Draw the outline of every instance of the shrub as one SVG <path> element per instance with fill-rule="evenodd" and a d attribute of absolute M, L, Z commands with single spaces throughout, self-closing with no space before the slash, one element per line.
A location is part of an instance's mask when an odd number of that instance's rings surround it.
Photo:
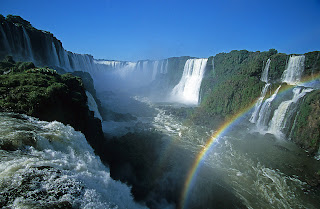
<path fill-rule="evenodd" d="M 17 72 L 21 72 L 29 69 L 35 68 L 35 65 L 31 62 L 20 62 L 16 63 L 16 69 L 19 71 Z"/>
<path fill-rule="evenodd" d="M 34 28 L 33 27 L 30 22 L 25 20 L 19 16 L 13 15 L 7 15 L 6 20 L 9 22 L 15 23 L 15 24 L 30 28 Z"/>

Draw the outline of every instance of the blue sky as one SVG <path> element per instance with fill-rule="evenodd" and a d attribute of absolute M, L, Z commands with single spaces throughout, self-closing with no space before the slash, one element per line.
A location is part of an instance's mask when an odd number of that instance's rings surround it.
<path fill-rule="evenodd" d="M 304 53 L 309 51 L 320 50 L 320 0 L 270 0 L 266 1 L 258 0 L 213 0 L 209 1 L 201 0 L 125 0 L 90 0 L 85 1 L 57 0 L 0 0 L 0 13 L 4 15 L 11 14 L 18 15 L 31 22 L 34 27 L 52 32 L 62 42 L 65 49 L 78 53 L 92 54 L 96 58 L 123 60 L 160 59 L 175 56 L 182 56 L 186 55 L 198 57 L 208 57 L 221 52 L 228 52 L 235 49 L 246 49 L 250 51 L 263 51 L 273 48 L 285 53 Z"/>

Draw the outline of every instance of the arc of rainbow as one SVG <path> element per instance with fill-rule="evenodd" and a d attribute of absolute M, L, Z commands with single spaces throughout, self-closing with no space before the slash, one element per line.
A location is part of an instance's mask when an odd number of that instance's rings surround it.
<path fill-rule="evenodd" d="M 189 195 L 190 190 L 194 184 L 195 178 L 201 164 L 201 162 L 205 157 L 208 152 L 215 143 L 216 142 L 238 122 L 253 108 L 256 102 L 255 100 L 253 103 L 249 105 L 241 111 L 233 116 L 224 123 L 218 129 L 210 138 L 202 149 L 198 154 L 187 175 L 187 177 L 185 181 L 180 199 L 180 207 L 178 208 L 184 208 L 186 203 L 186 199 Z M 320 73 L 318 73 L 318 74 L 310 76 L 306 76 L 300 84 L 299 86 L 302 84 L 307 84 L 305 83 L 311 82 L 317 79 L 320 79 Z M 293 86 L 288 86 L 278 92 L 278 94 L 285 92 L 298 86 L 295 85 Z"/>
<path fill-rule="evenodd" d="M 184 208 L 184 207 L 186 203 L 186 199 L 189 195 L 190 190 L 194 183 L 195 178 L 201 164 L 201 162 L 205 157 L 208 152 L 213 145 L 227 132 L 239 121 L 245 116 L 247 112 L 249 112 L 255 104 L 255 102 L 249 105 L 249 106 L 241 111 L 237 114 L 232 117 L 219 127 L 219 128 L 210 138 L 202 149 L 197 156 L 190 169 L 187 175 L 180 200 L 180 208 Z"/>

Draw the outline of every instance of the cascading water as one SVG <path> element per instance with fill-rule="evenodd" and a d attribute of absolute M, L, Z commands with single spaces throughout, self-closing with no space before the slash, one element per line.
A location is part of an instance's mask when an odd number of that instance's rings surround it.
<path fill-rule="evenodd" d="M 65 69 L 70 70 L 71 70 L 71 67 L 68 56 L 66 51 L 61 47 L 60 50 L 60 54 L 59 52 L 60 57 L 60 61 L 61 60 L 64 62 L 61 64 Z"/>
<path fill-rule="evenodd" d="M 270 58 L 269 58 L 266 63 L 266 65 L 264 69 L 261 77 L 261 81 L 262 81 L 266 83 L 268 83 L 268 73 L 271 61 Z"/>
<path fill-rule="evenodd" d="M 128 186 L 112 179 L 108 169 L 95 154 L 93 150 L 82 133 L 76 131 L 71 127 L 55 121 L 50 122 L 39 121 L 33 118 L 23 115 L 16 114 L 0 113 L 0 133 L 1 137 L 0 144 L 0 205 L 5 208 L 146 208 L 134 202 Z"/>
<path fill-rule="evenodd" d="M 70 58 L 72 63 L 72 66 L 73 70 L 80 71 L 90 72 L 94 72 L 97 71 L 97 67 L 93 60 L 93 57 L 89 55 L 83 54 L 79 54 L 68 52 Z"/>
<path fill-rule="evenodd" d="M 3 44 L 6 50 L 10 53 L 11 53 L 11 48 L 6 35 L 2 27 L 2 24 L 0 24 L 0 31 L 2 37 L 3 37 L 2 41 L 3 39 Z"/>
<path fill-rule="evenodd" d="M 27 53 L 27 58 L 31 60 L 28 60 L 33 62 L 34 60 L 32 49 L 30 39 L 27 32 L 24 27 L 22 27 L 24 36 L 25 49 L 26 47 L 28 54 Z"/>
<path fill-rule="evenodd" d="M 266 83 L 263 89 L 262 90 L 261 95 L 258 99 L 258 100 L 255 105 L 254 110 L 250 119 L 251 124 L 252 123 L 255 123 L 257 121 L 261 107 L 263 100 L 270 85 L 270 83 Z"/>
<path fill-rule="evenodd" d="M 293 95 L 292 99 L 280 102 L 279 107 L 271 107 L 272 102 L 276 99 L 277 93 L 281 86 L 280 85 L 273 95 L 263 103 L 259 113 L 259 117 L 257 117 L 257 113 L 260 103 L 264 99 L 262 98 L 264 91 L 256 104 L 255 109 L 250 119 L 250 122 L 255 123 L 260 131 L 264 133 L 266 132 L 271 133 L 277 137 L 280 138 L 284 136 L 283 129 L 286 128 L 288 121 L 293 113 L 290 109 L 295 108 L 295 104 L 308 92 L 312 91 L 312 88 L 302 89 L 301 87 L 297 87 L 293 89 Z M 297 56 L 292 55 L 288 62 L 287 67 L 283 73 L 282 78 L 282 82 L 286 83 L 290 85 L 296 85 L 300 82 L 304 67 L 305 55 Z M 268 80 L 268 71 L 266 68 L 270 66 L 270 58 L 267 62 L 261 78 L 261 80 L 267 82 Z M 273 115 L 270 119 L 270 117 L 273 111 Z"/>
<path fill-rule="evenodd" d="M 256 123 L 257 127 L 259 130 L 260 131 L 264 131 L 267 127 L 267 123 L 268 125 L 270 115 L 272 110 L 271 109 L 271 104 L 272 102 L 275 98 L 278 92 L 281 87 L 281 84 L 276 90 L 272 96 L 270 98 L 266 99 L 261 108 L 258 119 Z"/>
<path fill-rule="evenodd" d="M 200 87 L 205 70 L 206 69 L 207 59 L 188 59 L 186 63 L 185 64 L 183 73 L 182 77 L 180 81 L 173 89 L 171 93 L 171 95 L 172 101 L 189 104 L 196 105 L 198 104 Z"/>
<path fill-rule="evenodd" d="M 166 60 L 162 60 L 160 72 L 162 74 L 166 74 L 168 70 L 168 66 L 169 62 L 167 58 Z"/>
<path fill-rule="evenodd" d="M 152 81 L 155 80 L 156 76 L 157 76 L 158 70 L 159 61 L 154 61 L 152 75 Z"/>
<path fill-rule="evenodd" d="M 28 33 L 29 31 L 23 27 L 12 26 L 6 23 L 0 25 L 0 29 L 1 44 L 4 49 L 2 51 L 12 55 L 15 60 L 20 61 L 32 61 L 38 66 L 49 66 L 63 68 L 66 72 L 79 71 L 89 72 L 93 76 L 104 78 L 107 74 L 113 76 L 113 81 L 119 83 L 118 88 L 122 86 L 128 87 L 129 86 L 135 88 L 150 84 L 153 81 L 157 79 L 159 75 L 168 73 L 168 59 L 156 61 L 147 61 L 147 60 L 135 62 L 130 62 L 95 60 L 92 56 L 85 54 L 78 54 L 66 51 L 54 37 L 50 36 L 44 31 L 42 35 L 45 41 L 38 46 L 32 46 Z M 41 47 L 44 52 L 35 61 L 33 53 L 33 48 Z"/>
<path fill-rule="evenodd" d="M 94 63 L 98 65 L 98 70 L 101 71 L 108 70 L 119 69 L 123 68 L 126 62 L 115 61 L 111 60 L 113 61 L 105 60 L 95 60 Z"/>
<path fill-rule="evenodd" d="M 55 66 L 60 66 L 59 60 L 55 45 L 53 41 L 52 40 L 52 45 L 51 43 L 52 49 L 51 48 L 52 52 L 52 62 L 53 62 Z"/>
<path fill-rule="evenodd" d="M 70 127 L 57 122 L 50 123 L 37 121 L 29 117 L 20 115 L 8 119 L 0 116 L 0 205 L 9 208 L 37 208 L 39 203 L 44 208 L 134 208 L 141 207 L 133 202 L 129 187 L 110 178 L 108 169 L 100 161 L 81 133 L 75 131 Z M 262 135 L 245 132 L 252 126 L 244 122 L 234 126 L 218 139 L 212 150 L 206 154 L 207 158 L 201 164 L 202 169 L 196 171 L 197 177 L 190 189 L 189 202 L 185 208 L 233 208 L 220 204 L 231 203 L 238 198 L 245 204 L 234 208 L 317 208 L 319 193 L 312 191 L 308 183 L 316 178 L 301 178 L 307 173 L 316 173 L 319 167 L 305 171 L 311 167 L 318 166 L 304 152 L 289 141 L 283 140 L 275 140 L 273 135 Z M 150 197 L 147 203 L 156 208 L 177 208 L 178 196 L 190 167 L 208 140 L 217 130 L 183 124 L 180 116 L 176 117 L 175 107 L 165 104 L 155 104 L 154 109 L 159 112 L 145 114 L 147 108 L 133 107 L 139 103 L 130 103 L 124 109 L 136 109 L 144 113 L 136 120 L 125 122 L 135 124 L 137 129 L 132 129 L 129 125 L 125 127 L 126 131 L 133 132 L 137 130 L 155 130 L 165 134 L 158 139 L 153 141 L 146 137 L 148 146 L 140 146 L 139 139 L 133 142 L 139 148 L 132 164 L 125 160 L 122 172 L 130 179 L 139 179 L 132 175 L 145 171 L 139 168 L 137 172 L 131 171 L 134 166 L 151 167 L 152 172 L 146 172 L 141 179 L 146 179 L 148 189 L 141 191 Z M 102 73 L 109 72 L 123 79 L 121 85 L 136 78 L 138 71 L 144 77 L 136 82 L 142 83 L 156 80 L 154 84 L 161 83 L 159 78 L 167 81 L 170 75 L 181 76 L 180 69 L 167 75 L 168 64 L 173 70 L 175 65 L 167 60 L 131 62 L 104 61 L 110 64 L 96 64 L 102 60 L 94 60 L 92 56 L 75 54 L 66 51 L 54 40 L 60 68 L 86 71 L 93 75 L 98 72 Z M 264 132 L 269 131 L 272 126 L 269 122 L 275 114 L 275 109 L 282 109 L 283 97 L 278 93 L 280 86 L 269 99 L 265 99 L 270 86 L 266 70 L 260 79 L 266 83 L 255 107 L 254 121 L 264 127 Z M 13 51 L 22 59 L 26 52 L 17 50 L 25 50 L 23 35 L 21 29 L 11 29 L 16 41 L 14 46 L 9 30 L 5 30 Z M 45 64 L 52 64 L 52 40 L 48 38 L 45 50 L 49 51 L 43 58 Z M 282 124 L 287 124 L 286 120 L 301 99 L 296 102 L 292 102 L 288 107 Z M 95 103 L 87 93 L 90 110 L 98 110 Z M 159 151 L 159 158 L 149 157 L 149 150 L 152 154 Z M 106 92 L 106 100 L 111 100 L 113 93 Z M 22 148 L 9 151 L 2 147 L 8 146 L 12 149 L 17 146 Z M 162 146 L 152 144 L 165 138 Z M 105 78 L 101 77 L 102 85 L 109 85 Z M 128 142 L 135 138 L 135 133 L 130 133 Z M 133 191 L 139 191 L 139 187 L 132 185 Z M 119 106 L 123 100 L 118 100 L 113 102 Z M 231 198 L 229 194 L 235 194 L 236 198 Z M 301 88 L 297 98 L 305 88 Z M 151 161 L 145 162 L 144 156 Z M 294 99 L 285 97 L 287 101 Z M 22 126 L 16 130 L 14 126 Z M 28 31 L 32 41 L 33 36 Z M 119 155 L 126 155 L 122 151 Z M 35 52 L 36 46 L 32 46 Z M 22 122 L 19 118 L 25 118 Z M 150 147 L 156 147 L 153 151 Z M 190 77 L 194 76 L 192 71 Z M 147 190 L 152 187 L 152 191 Z M 265 70 L 268 64 L 267 60 Z"/>
<path fill-rule="evenodd" d="M 266 63 L 266 66 L 265 66 L 260 80 L 267 83 L 266 84 L 262 90 L 261 95 L 258 99 L 255 105 L 255 107 L 251 117 L 249 120 L 251 123 L 255 123 L 257 120 L 259 115 L 258 115 L 264 98 L 268 89 L 270 85 L 270 83 L 268 83 L 268 73 L 271 61 L 270 58 L 269 58 Z"/>
<path fill-rule="evenodd" d="M 166 60 L 154 61 L 153 60 L 152 67 L 153 71 L 152 72 L 152 81 L 156 79 L 156 77 L 160 74 L 166 74 L 168 71 L 168 59 L 164 59 Z"/>
<path fill-rule="evenodd" d="M 94 65 L 92 66 L 94 70 L 89 72 L 97 79 L 100 80 L 99 83 L 104 79 L 109 80 L 109 83 L 113 83 L 113 85 L 110 85 L 111 89 L 121 89 L 126 90 L 133 88 L 137 88 L 148 85 L 153 81 L 157 79 L 161 75 L 167 74 L 168 62 L 167 58 L 165 60 L 147 61 L 146 60 L 134 62 L 122 61 L 97 60 L 93 60 Z"/>
<path fill-rule="evenodd" d="M 298 56 L 292 55 L 289 60 L 286 70 L 283 73 L 282 78 L 282 82 L 284 82 L 290 85 L 297 85 L 300 81 L 302 74 L 304 70 L 304 65 L 305 57 L 304 55 Z"/>
<path fill-rule="evenodd" d="M 88 98 L 88 106 L 90 110 L 94 112 L 94 116 L 98 118 L 102 121 L 103 120 L 100 113 L 98 109 L 98 106 L 95 100 L 91 94 L 87 91 L 86 90 L 86 94 Z"/>
<path fill-rule="evenodd" d="M 302 89 L 301 87 L 297 87 L 293 89 L 293 96 L 291 100 L 283 101 L 275 111 L 274 114 L 270 123 L 270 128 L 269 126 L 268 132 L 273 134 L 280 139 L 283 135 L 282 131 L 286 126 L 287 120 L 290 116 L 290 111 L 288 110 L 309 92 L 310 92 L 314 89 L 309 88 L 305 89 Z"/>

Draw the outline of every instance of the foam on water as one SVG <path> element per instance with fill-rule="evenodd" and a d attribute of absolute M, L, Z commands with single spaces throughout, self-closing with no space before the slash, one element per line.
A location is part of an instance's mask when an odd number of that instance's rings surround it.
<path fill-rule="evenodd" d="M 172 89 L 171 96 L 172 101 L 187 104 L 197 105 L 199 100 L 199 93 L 202 80 L 206 68 L 207 60 L 209 59 L 188 59 L 186 63 L 185 64 L 183 74 L 179 83 Z"/>
<path fill-rule="evenodd" d="M 0 204 L 15 208 L 33 208 L 37 206 L 54 207 L 99 208 L 145 208 L 134 202 L 128 186 L 118 181 L 111 179 L 109 171 L 95 154 L 82 133 L 76 131 L 71 127 L 55 121 L 50 123 L 37 120 L 27 116 L 4 114 L 0 113 L 0 134 L 2 137 L 0 144 L 1 148 L 0 153 L 1 157 L 0 166 L 0 198 Z M 11 140 L 19 142 L 9 146 Z"/>
<path fill-rule="evenodd" d="M 285 82 L 290 85 L 295 85 L 299 83 L 304 69 L 305 56 L 304 55 L 298 56 L 293 56 L 295 55 L 291 56 L 288 62 L 287 68 L 286 69 L 283 73 L 282 78 L 282 82 Z"/>

